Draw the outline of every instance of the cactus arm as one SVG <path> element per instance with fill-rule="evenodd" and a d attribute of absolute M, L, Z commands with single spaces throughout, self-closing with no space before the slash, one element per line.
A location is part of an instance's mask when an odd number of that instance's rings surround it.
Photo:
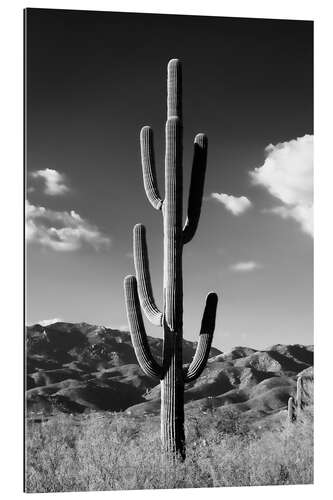
<path fill-rule="evenodd" d="M 163 202 L 160 196 L 158 188 L 156 175 L 153 142 L 153 132 L 150 126 L 144 126 L 141 131 L 140 136 L 141 158 L 144 186 L 147 198 L 153 207 L 158 210 L 162 209 Z"/>
<path fill-rule="evenodd" d="M 162 378 L 162 369 L 156 362 L 151 354 L 147 338 L 141 313 L 139 299 L 137 289 L 137 282 L 135 276 L 127 276 L 124 281 L 125 301 L 132 342 L 138 362 L 143 371 L 149 376 L 158 378 Z"/>
<path fill-rule="evenodd" d="M 215 325 L 216 313 L 218 298 L 216 293 L 210 292 L 207 297 L 205 308 L 202 320 L 198 344 L 195 354 L 185 376 L 185 382 L 190 382 L 198 378 L 204 369 L 209 356 Z"/>
<path fill-rule="evenodd" d="M 134 227 L 133 234 L 133 239 L 134 261 L 138 286 L 138 293 L 141 306 L 146 316 L 153 325 L 162 326 L 163 322 L 163 316 L 157 307 L 154 300 L 151 283 L 149 268 L 149 262 L 147 249 L 145 225 L 138 224 Z"/>
<path fill-rule="evenodd" d="M 190 187 L 188 205 L 187 218 L 183 230 L 183 243 L 186 244 L 192 239 L 196 231 L 199 221 L 201 209 L 207 160 L 207 151 L 208 141 L 205 134 L 199 134 L 195 137 L 194 146 L 194 153 Z"/>

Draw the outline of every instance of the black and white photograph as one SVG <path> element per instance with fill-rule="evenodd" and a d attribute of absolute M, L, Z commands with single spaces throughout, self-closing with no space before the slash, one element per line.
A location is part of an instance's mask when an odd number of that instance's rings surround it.
<path fill-rule="evenodd" d="M 24 401 L 24 489 L 30 493 L 296 485 L 313 485 L 314 340 L 313 211 L 313 21 L 305 20 L 25 8 L 24 15 L 25 256 Z"/>

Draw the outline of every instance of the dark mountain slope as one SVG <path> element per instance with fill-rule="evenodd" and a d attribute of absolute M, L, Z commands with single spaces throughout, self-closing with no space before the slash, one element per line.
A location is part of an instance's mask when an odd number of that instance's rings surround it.
<path fill-rule="evenodd" d="M 27 411 L 47 413 L 57 410 L 72 412 L 88 409 L 117 411 L 124 410 L 135 403 L 145 402 L 144 396 L 156 385 L 157 381 L 145 375 L 137 364 L 129 333 L 84 323 L 75 324 L 60 322 L 44 327 L 39 324 L 27 327 L 26 336 L 27 380 Z M 150 350 L 157 361 L 161 362 L 162 347 L 163 343 L 161 339 L 149 337 Z M 185 340 L 183 347 L 184 363 L 189 363 L 194 355 L 196 344 Z M 211 348 L 211 357 L 222 353 L 217 349 Z"/>
<path fill-rule="evenodd" d="M 137 364 L 129 333 L 84 323 L 75 324 L 61 322 L 45 327 L 38 325 L 27 327 L 26 344 L 27 366 L 27 413 L 34 418 L 39 414 L 48 415 L 58 411 L 76 413 L 90 410 L 105 411 L 124 411 L 138 417 L 148 414 L 158 414 L 160 405 L 160 390 L 158 381 L 145 375 Z M 232 408 L 242 413 L 246 418 L 257 421 L 285 409 L 289 396 L 295 394 L 297 373 L 305 372 L 304 380 L 308 401 L 313 393 L 313 346 L 278 344 L 261 351 L 247 347 L 237 346 L 228 354 L 212 348 L 206 368 L 199 379 L 186 386 L 185 401 L 187 411 L 196 412 L 215 410 L 223 413 L 224 408 Z M 155 358 L 161 362 L 162 340 L 157 338 L 149 338 L 150 348 Z M 189 363 L 194 355 L 196 343 L 184 341 L 184 364 Z"/>

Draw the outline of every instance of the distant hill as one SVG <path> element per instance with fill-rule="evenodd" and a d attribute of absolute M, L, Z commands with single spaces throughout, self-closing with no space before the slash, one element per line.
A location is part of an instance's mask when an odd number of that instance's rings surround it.
<path fill-rule="evenodd" d="M 38 324 L 27 327 L 26 340 L 27 369 L 26 398 L 28 415 L 37 418 L 39 414 L 49 415 L 59 411 L 73 413 L 83 412 L 87 410 L 124 411 L 130 415 L 140 417 L 146 414 L 155 414 L 159 413 L 160 397 L 159 385 L 156 380 L 146 376 L 137 364 L 129 333 L 85 323 L 70 323 L 58 322 L 45 327 Z M 213 410 L 221 412 L 230 407 L 238 410 L 251 419 L 259 420 L 266 416 L 275 414 L 286 407 L 289 396 L 295 394 L 297 374 L 313 365 L 313 346 L 279 344 L 261 351 L 245 347 L 235 347 L 230 353 L 224 353 L 212 347 L 206 369 L 198 380 L 186 386 L 185 399 L 187 411 L 198 412 Z M 155 358 L 161 360 L 163 339 L 149 337 L 150 348 Z M 184 340 L 184 364 L 189 363 L 194 355 L 196 343 Z"/>

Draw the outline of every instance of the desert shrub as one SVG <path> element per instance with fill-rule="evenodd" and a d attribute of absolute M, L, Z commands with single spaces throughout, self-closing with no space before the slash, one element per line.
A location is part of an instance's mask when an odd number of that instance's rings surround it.
<path fill-rule="evenodd" d="M 312 421 L 308 420 L 291 426 L 287 424 L 283 430 L 266 430 L 259 436 L 251 433 L 243 436 L 231 435 L 224 435 L 218 446 L 210 446 L 210 453 L 204 454 L 198 457 L 198 462 L 203 470 L 209 470 L 215 486 L 232 486 L 298 484 L 308 484 L 313 482 L 313 438 Z"/>
<path fill-rule="evenodd" d="M 280 484 L 305 484 L 313 482 L 313 433 L 311 412 L 307 412 L 302 420 L 296 424 L 286 425 L 279 430 L 266 430 L 260 435 L 254 433 L 237 412 L 231 409 L 220 414 L 211 411 L 200 417 L 188 416 L 186 423 L 187 447 L 187 458 L 185 462 L 172 465 L 163 461 L 160 450 L 159 431 L 159 420 L 155 417 L 138 420 L 121 414 L 95 413 L 76 416 L 66 415 L 57 415 L 43 422 L 28 424 L 26 435 L 26 489 L 30 492 L 79 491 L 123 489 L 170 488 L 236 486 Z"/>
<path fill-rule="evenodd" d="M 187 443 L 194 447 L 201 442 L 210 443 L 212 446 L 217 445 L 228 435 L 234 435 L 254 438 L 254 433 L 242 416 L 240 411 L 229 406 L 224 408 L 222 413 L 216 410 L 207 412 L 206 414 L 202 414 L 190 415 L 186 420 L 186 433 Z"/>

